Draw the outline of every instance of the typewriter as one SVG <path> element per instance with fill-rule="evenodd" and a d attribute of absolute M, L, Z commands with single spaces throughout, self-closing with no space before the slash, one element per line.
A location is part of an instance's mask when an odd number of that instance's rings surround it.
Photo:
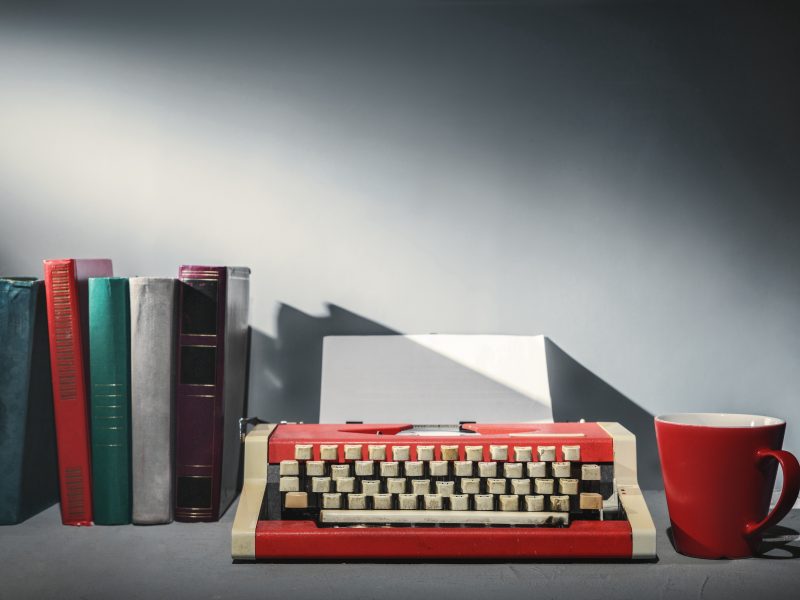
<path fill-rule="evenodd" d="M 636 480 L 635 437 L 619 423 L 568 423 L 462 424 L 453 426 L 396 424 L 270 424 L 256 426 L 245 438 L 244 484 L 232 530 L 232 557 L 239 560 L 274 559 L 655 559 L 655 528 Z"/>

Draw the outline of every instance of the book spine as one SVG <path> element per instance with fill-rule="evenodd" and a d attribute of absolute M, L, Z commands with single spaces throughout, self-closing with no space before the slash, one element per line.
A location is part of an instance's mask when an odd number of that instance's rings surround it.
<path fill-rule="evenodd" d="M 175 279 L 131 278 L 130 283 L 131 325 L 131 382 L 132 470 L 133 496 L 132 519 L 135 524 L 156 524 L 171 522 L 173 512 L 174 446 L 174 398 L 176 346 L 176 283 Z"/>
<path fill-rule="evenodd" d="M 28 389 L 34 314 L 33 294 L 29 285 L 5 280 L 0 280 L 0 377 L 0 491 L 0 524 L 12 524 L 21 520 L 21 503 L 23 455 L 28 407 Z"/>
<path fill-rule="evenodd" d="M 183 266 L 179 274 L 179 334 L 178 338 L 176 410 L 175 521 L 216 521 L 219 517 L 224 406 L 223 408 L 225 316 L 227 273 L 225 268 Z"/>
<path fill-rule="evenodd" d="M 86 391 L 79 304 L 74 259 L 45 261 L 44 265 L 50 345 L 53 395 L 57 445 L 62 522 L 67 525 L 91 525 L 92 519 L 91 476 Z"/>
<path fill-rule="evenodd" d="M 58 484 L 58 475 L 49 346 L 44 283 L 40 280 L 31 283 L 33 319 L 32 344 L 29 367 L 28 377 L 28 404 L 23 463 L 20 518 L 25 519 L 58 502 L 59 495 Z"/>
<path fill-rule="evenodd" d="M 130 523 L 131 511 L 130 386 L 129 296 L 127 278 L 102 277 L 88 279 L 90 377 L 91 397 L 92 493 L 95 524 L 114 525 Z"/>

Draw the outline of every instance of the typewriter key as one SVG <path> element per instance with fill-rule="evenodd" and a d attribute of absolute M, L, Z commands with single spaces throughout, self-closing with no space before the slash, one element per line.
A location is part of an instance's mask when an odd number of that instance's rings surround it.
<path fill-rule="evenodd" d="M 528 476 L 532 478 L 541 478 L 546 477 L 546 462 L 529 462 L 527 464 Z"/>
<path fill-rule="evenodd" d="M 434 460 L 434 446 L 428 445 L 421 446 L 416 446 L 416 456 L 418 461 L 429 461 Z"/>
<path fill-rule="evenodd" d="M 522 447 L 514 446 L 515 462 L 530 462 L 532 459 L 532 449 L 530 446 Z"/>
<path fill-rule="evenodd" d="M 531 493 L 531 483 L 530 479 L 512 479 L 511 484 L 512 492 L 517 495 L 527 495 Z"/>
<path fill-rule="evenodd" d="M 580 446 L 576 445 L 566 445 L 562 446 L 563 461 L 580 461 Z"/>
<path fill-rule="evenodd" d="M 386 459 L 386 445 L 368 445 L 368 456 L 370 460 L 375 460 L 382 461 Z"/>
<path fill-rule="evenodd" d="M 465 456 L 466 460 L 475 462 L 483 460 L 483 446 L 465 446 Z"/>
<path fill-rule="evenodd" d="M 508 458 L 508 445 L 490 445 L 490 457 L 492 461 L 506 461 Z"/>
<path fill-rule="evenodd" d="M 509 479 L 522 478 L 523 476 L 523 467 L 522 463 L 506 463 L 503 465 L 504 471 L 504 476 Z"/>

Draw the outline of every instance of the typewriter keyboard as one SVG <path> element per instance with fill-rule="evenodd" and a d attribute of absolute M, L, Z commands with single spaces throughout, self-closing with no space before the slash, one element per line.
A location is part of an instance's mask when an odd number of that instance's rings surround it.
<path fill-rule="evenodd" d="M 500 445 L 466 447 L 459 454 L 459 447 L 442 444 L 387 447 L 383 445 L 345 444 L 342 448 L 333 444 L 296 444 L 293 458 L 268 466 L 266 498 L 261 518 L 280 520 L 314 520 L 321 526 L 563 526 L 575 519 L 596 520 L 617 518 L 615 510 L 603 515 L 613 491 L 613 463 L 582 463 L 580 445 L 560 445 L 560 453 L 551 445 L 528 446 Z"/>

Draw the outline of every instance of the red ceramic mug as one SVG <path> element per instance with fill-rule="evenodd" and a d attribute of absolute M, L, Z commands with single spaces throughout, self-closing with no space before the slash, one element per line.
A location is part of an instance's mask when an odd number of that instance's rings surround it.
<path fill-rule="evenodd" d="M 763 531 L 781 520 L 793 506 L 800 489 L 800 465 L 792 454 L 781 449 L 785 428 L 784 420 L 762 416 L 714 413 L 685 413 L 663 415 L 655 418 L 656 434 L 674 543 L 679 553 L 700 558 L 741 558 L 753 555 L 761 541 Z M 783 469 L 783 488 L 776 506 L 768 513 L 778 463 Z"/>

